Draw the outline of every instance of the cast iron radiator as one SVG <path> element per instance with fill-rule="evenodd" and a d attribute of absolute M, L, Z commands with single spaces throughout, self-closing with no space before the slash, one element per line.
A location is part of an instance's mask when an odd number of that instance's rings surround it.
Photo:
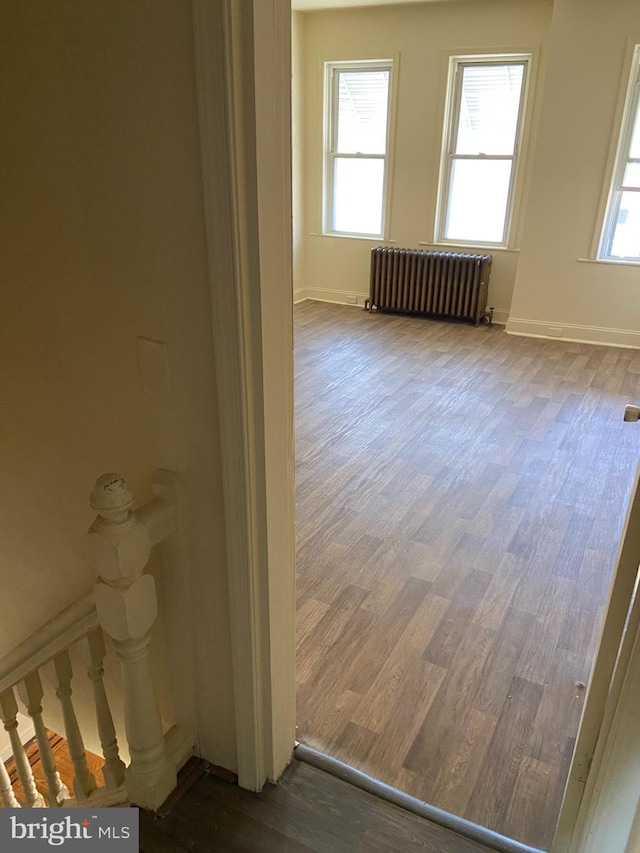
<path fill-rule="evenodd" d="M 377 309 L 448 317 L 472 321 L 477 325 L 486 318 L 491 323 L 492 309 L 486 310 L 488 284 L 492 261 L 492 255 L 454 253 L 383 247 L 375 247 L 371 252 L 370 294 L 365 303 L 365 310 Z"/>

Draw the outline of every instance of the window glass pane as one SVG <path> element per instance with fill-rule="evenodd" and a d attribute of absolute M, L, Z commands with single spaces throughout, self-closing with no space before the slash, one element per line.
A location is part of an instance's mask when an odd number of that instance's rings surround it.
<path fill-rule="evenodd" d="M 626 166 L 623 181 L 623 186 L 640 188 L 640 163 L 628 163 Z"/>
<path fill-rule="evenodd" d="M 384 154 L 386 150 L 389 70 L 338 71 L 338 113 L 337 152 L 344 153 Z"/>
<path fill-rule="evenodd" d="M 640 259 L 640 193 L 634 192 L 621 192 L 620 197 L 620 202 L 617 219 L 614 229 L 610 257 Z"/>
<path fill-rule="evenodd" d="M 524 64 L 489 64 L 462 67 L 463 75 L 460 106 L 460 112 L 455 152 L 459 154 L 512 154 L 515 146 L 520 100 L 524 71 Z"/>
<path fill-rule="evenodd" d="M 632 158 L 640 158 L 640 103 L 638 103 L 636 107 L 636 114 L 629 155 Z"/>
<path fill-rule="evenodd" d="M 476 242 L 502 242 L 508 200 L 512 160 L 457 160 L 453 163 L 449 196 L 449 203 L 445 235 L 446 239 Z"/>
<path fill-rule="evenodd" d="M 360 234 L 369 234 L 378 236 L 382 234 L 382 216 L 384 169 L 384 159 L 355 159 L 335 158 L 334 175 L 333 215 L 332 230 Z"/>

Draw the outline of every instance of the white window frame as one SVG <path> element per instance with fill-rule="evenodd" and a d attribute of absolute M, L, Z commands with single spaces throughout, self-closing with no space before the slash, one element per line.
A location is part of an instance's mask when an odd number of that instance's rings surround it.
<path fill-rule="evenodd" d="M 392 133 L 392 111 L 394 104 L 394 59 L 372 59 L 353 61 L 335 61 L 325 62 L 324 109 L 324 163 L 322 233 L 331 236 L 385 240 L 387 236 L 388 206 L 390 179 L 390 152 Z M 342 154 L 336 150 L 338 130 L 338 71 L 389 71 L 386 144 L 385 154 L 371 154 L 364 152 Z M 337 158 L 368 159 L 379 159 L 384 161 L 384 169 L 380 233 L 351 232 L 334 230 L 332 226 L 333 220 L 335 176 L 335 163 Z"/>
<path fill-rule="evenodd" d="M 625 169 L 628 162 L 640 162 L 640 158 L 629 158 L 632 134 L 637 111 L 640 110 L 640 45 L 636 45 L 633 51 L 631 67 L 615 154 L 611 180 L 608 188 L 607 199 L 597 251 L 596 259 L 613 263 L 632 264 L 640 265 L 640 258 L 633 256 L 622 257 L 611 255 L 611 251 L 617 222 L 622 192 L 640 192 L 640 189 L 625 187 L 623 183 Z"/>
<path fill-rule="evenodd" d="M 532 73 L 533 53 L 507 53 L 503 54 L 475 54 L 455 55 L 450 57 L 443 131 L 443 137 L 436 209 L 434 244 L 496 248 L 511 248 L 510 243 L 514 213 L 516 188 L 519 184 L 523 159 L 521 155 L 529 107 L 529 90 Z M 513 154 L 509 155 L 462 155 L 455 152 L 459 121 L 463 78 L 462 69 L 467 66 L 500 65 L 522 64 L 524 69 Z M 500 160 L 511 160 L 512 166 L 502 239 L 498 241 L 452 239 L 445 237 L 453 166 L 457 159 Z"/>

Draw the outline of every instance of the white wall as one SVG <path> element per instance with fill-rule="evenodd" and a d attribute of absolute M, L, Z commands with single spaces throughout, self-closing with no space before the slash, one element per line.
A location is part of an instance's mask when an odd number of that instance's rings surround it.
<path fill-rule="evenodd" d="M 321 236 L 323 69 L 324 61 L 398 57 L 398 91 L 392 174 L 392 190 L 389 237 L 402 247 L 418 247 L 420 242 L 433 240 L 435 209 L 448 53 L 488 49 L 523 50 L 541 48 L 541 61 L 537 81 L 542 82 L 546 41 L 552 8 L 549 0 L 490 0 L 483 2 L 445 2 L 300 13 L 304 23 L 298 34 L 304 56 L 302 105 L 294 99 L 294 128 L 297 120 L 296 106 L 304 108 L 304 134 L 296 139 L 303 152 L 305 208 L 301 223 L 305 237 L 295 245 L 303 254 L 296 262 L 294 292 L 299 295 L 343 301 L 354 295 L 361 301 L 368 293 L 370 249 L 382 241 Z M 488 302 L 498 309 L 498 320 L 507 320 L 518 257 L 517 252 L 495 251 Z M 533 140 L 541 85 L 537 86 L 534 115 L 530 128 Z M 527 168 L 519 200 L 526 199 Z"/>
<path fill-rule="evenodd" d="M 621 86 L 628 83 L 629 68 L 625 61 L 628 45 L 640 43 L 640 4 L 635 0 L 616 0 L 610 4 L 597 0 L 556 0 L 549 45 L 549 60 L 522 245 L 508 330 L 546 334 L 548 323 L 561 327 L 566 337 L 640 346 L 640 269 L 636 266 L 582 263 L 577 259 L 589 257 L 603 187 L 608 183 L 607 162 L 612 137 L 617 137 L 616 107 Z"/>
<path fill-rule="evenodd" d="M 2 189 L 0 196 L 0 255 L 2 259 L 0 468 L 3 487 L 0 499 L 0 656 L 95 582 L 83 559 L 84 534 L 92 518 L 87 498 L 97 475 L 114 470 L 126 475 L 140 502 L 149 497 L 150 474 L 157 466 L 176 470 L 184 482 L 189 518 L 190 565 L 195 592 L 193 620 L 203 649 L 216 650 L 198 687 L 199 718 L 209 721 L 206 756 L 233 770 L 236 760 L 217 399 L 206 254 L 194 68 L 192 15 L 189 0 L 57 0 L 4 0 L 0 9 L 0 86 Z M 137 350 L 139 336 L 164 342 L 169 356 L 170 393 L 152 393 L 142 388 Z M 185 667 L 193 660 L 189 650 L 180 646 Z"/>

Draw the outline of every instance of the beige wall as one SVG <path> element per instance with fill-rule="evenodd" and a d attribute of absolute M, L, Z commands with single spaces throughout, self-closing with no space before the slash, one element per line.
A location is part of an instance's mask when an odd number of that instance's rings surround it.
<path fill-rule="evenodd" d="M 59 0 L 4 0 L 0 9 L 0 86 L 2 189 L 0 196 L 0 255 L 2 259 L 0 467 L 3 487 L 0 502 L 0 655 L 92 585 L 94 579 L 82 558 L 84 533 L 93 516 L 86 502 L 95 477 L 113 469 L 125 474 L 140 501 L 148 498 L 150 475 L 156 466 L 176 470 L 183 480 L 188 503 L 190 566 L 195 590 L 194 617 L 201 649 L 216 650 L 197 691 L 200 718 L 215 721 L 215 732 L 208 727 L 207 756 L 230 769 L 236 761 L 217 402 L 204 227 L 193 51 L 193 27 L 189 0 Z M 136 343 L 139 336 L 166 342 L 172 391 L 163 395 L 142 390 Z M 192 658 L 180 637 L 169 639 L 187 664 Z"/>
<path fill-rule="evenodd" d="M 509 326 L 510 330 L 546 334 L 548 322 L 563 328 L 564 336 L 640 346 L 640 273 L 637 266 L 580 263 L 577 258 L 588 258 L 598 220 L 597 212 L 603 188 L 608 183 L 607 162 L 612 135 L 617 136 L 616 106 L 621 85 L 626 86 L 630 69 L 625 60 L 628 44 L 640 44 L 640 4 L 635 0 L 616 0 L 610 4 L 597 0 L 555 0 L 547 75 L 524 232 Z"/>
<path fill-rule="evenodd" d="M 303 148 L 305 206 L 303 223 L 304 233 L 302 262 L 297 264 L 294 285 L 295 295 L 344 300 L 349 296 L 357 296 L 361 304 L 368 291 L 369 250 L 381 241 L 321 236 L 322 131 L 323 63 L 330 60 L 397 57 L 398 91 L 393 164 L 389 237 L 403 247 L 417 247 L 420 242 L 432 240 L 441 140 L 448 51 L 476 51 L 484 49 L 544 49 L 552 10 L 549 0 L 512 0 L 508 2 L 482 2 L 447 2 L 303 13 L 304 29 L 300 34 L 304 56 L 304 134 L 300 141 Z M 497 308 L 502 322 L 507 318 L 517 263 L 517 252 L 495 251 L 489 302 Z M 519 196 L 526 196 L 526 185 Z"/>

